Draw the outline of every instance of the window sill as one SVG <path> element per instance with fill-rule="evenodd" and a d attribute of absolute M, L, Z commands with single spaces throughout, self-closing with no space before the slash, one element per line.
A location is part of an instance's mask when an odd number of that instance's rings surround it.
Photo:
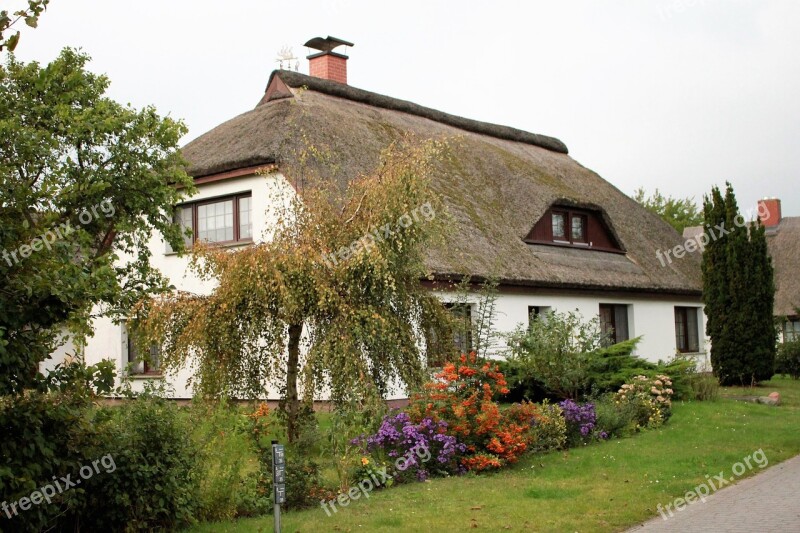
<path fill-rule="evenodd" d="M 164 379 L 163 374 L 159 373 L 148 373 L 144 374 L 128 374 L 128 377 L 133 380 L 151 380 Z"/>
<path fill-rule="evenodd" d="M 561 248 L 580 249 L 584 250 L 611 253 L 622 255 L 626 255 L 627 252 L 621 249 L 601 247 L 592 245 L 588 243 L 571 243 L 568 241 L 562 241 L 558 240 L 552 241 L 528 240 L 524 240 L 525 243 L 531 245 L 541 245 Z"/>
<path fill-rule="evenodd" d="M 254 240 L 246 240 L 242 241 L 219 243 L 210 243 L 215 245 L 220 248 L 235 248 L 248 246 L 254 244 Z M 167 251 L 169 252 L 164 252 L 164 256 L 176 256 L 180 255 L 180 252 L 172 251 Z M 192 251 L 191 248 L 184 251 L 184 254 L 188 253 Z"/>

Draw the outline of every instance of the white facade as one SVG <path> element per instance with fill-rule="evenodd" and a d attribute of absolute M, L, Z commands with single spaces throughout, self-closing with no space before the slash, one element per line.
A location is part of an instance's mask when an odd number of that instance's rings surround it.
<path fill-rule="evenodd" d="M 520 324 L 528 324 L 529 307 L 535 306 L 561 312 L 577 310 L 586 320 L 598 316 L 600 304 L 614 304 L 627 306 L 629 337 L 642 336 L 636 354 L 650 361 L 667 360 L 676 353 L 675 307 L 692 307 L 701 309 L 703 305 L 696 300 L 673 297 L 638 295 L 634 293 L 600 293 L 546 289 L 501 289 L 496 302 L 495 329 L 499 332 L 510 332 Z M 269 228 L 274 226 L 274 213 L 270 213 L 269 207 L 277 195 L 294 190 L 278 172 L 265 176 L 249 175 L 198 185 L 198 193 L 188 201 L 192 202 L 246 193 L 252 194 L 252 232 L 254 240 L 258 241 L 268 237 Z M 119 370 L 124 369 L 129 360 L 127 332 L 124 324 L 115 324 L 109 318 L 99 318 L 94 321 L 94 336 L 89 339 L 83 353 L 86 363 L 93 364 L 105 359 L 114 360 Z M 213 283 L 201 281 L 188 270 L 189 259 L 170 252 L 160 235 L 155 235 L 150 242 L 153 266 L 162 272 L 177 289 L 199 294 L 208 294 L 213 288 Z M 176 398 L 190 398 L 193 394 L 187 382 L 193 372 L 187 367 L 174 376 L 166 376 Z M 43 371 L 50 368 L 75 350 L 68 344 L 55 352 L 52 359 L 42 364 Z M 700 351 L 706 347 L 704 315 L 698 311 L 698 330 L 700 334 Z M 146 380 L 157 379 L 152 376 L 133 376 L 133 389 L 140 389 Z M 438 293 L 444 301 L 452 301 L 455 296 L 451 293 Z M 500 344 L 495 350 L 495 355 L 501 355 L 504 347 Z M 395 397 L 403 397 L 403 393 L 398 391 Z M 241 244 L 230 247 L 247 246 Z"/>

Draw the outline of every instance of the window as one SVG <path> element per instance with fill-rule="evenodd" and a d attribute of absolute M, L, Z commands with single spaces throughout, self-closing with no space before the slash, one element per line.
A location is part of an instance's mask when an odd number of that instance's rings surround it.
<path fill-rule="evenodd" d="M 586 217 L 582 215 L 573 215 L 571 218 L 571 240 L 574 242 L 587 242 L 586 233 Z"/>
<path fill-rule="evenodd" d="M 700 351 L 699 344 L 699 335 L 698 308 L 694 307 L 675 307 L 675 324 L 676 346 L 677 350 L 682 353 L 696 353 Z"/>
<path fill-rule="evenodd" d="M 784 324 L 784 341 L 788 342 L 800 339 L 800 319 L 789 319 Z"/>
<path fill-rule="evenodd" d="M 454 344 L 459 353 L 467 354 L 472 351 L 472 320 L 471 305 L 462 303 L 446 303 L 445 305 L 450 311 L 454 318 L 454 325 L 453 336 Z"/>
<path fill-rule="evenodd" d="M 552 241 L 562 244 L 588 244 L 587 232 L 588 218 L 585 214 L 569 210 L 567 211 L 553 211 L 552 216 Z"/>
<path fill-rule="evenodd" d="M 615 344 L 629 339 L 628 314 L 628 305 L 612 304 L 600 304 L 599 309 L 599 313 L 601 332 L 608 343 Z"/>
<path fill-rule="evenodd" d="M 201 201 L 189 204 L 183 204 L 175 208 L 175 222 L 180 224 L 182 228 L 191 230 L 192 235 L 184 237 L 185 246 L 191 247 L 192 243 L 198 240 L 213 243 L 223 243 L 246 242 L 252 240 L 252 198 L 250 193 Z"/>
<path fill-rule="evenodd" d="M 610 222 L 600 209 L 587 207 L 583 208 L 554 204 L 542 215 L 523 239 L 525 243 L 535 245 L 572 246 L 590 250 L 615 253 L 626 253 L 611 228 Z"/>
<path fill-rule="evenodd" d="M 529 327 L 538 315 L 544 317 L 548 313 L 549 313 L 551 308 L 547 306 L 528 306 L 528 311 Z"/>
<path fill-rule="evenodd" d="M 143 351 L 137 345 L 134 337 L 128 330 L 126 321 L 122 323 L 123 332 L 123 342 L 126 355 L 123 359 L 124 365 L 131 364 L 131 373 L 138 375 L 160 375 L 160 350 L 158 346 L 154 345 Z"/>
<path fill-rule="evenodd" d="M 552 232 L 554 240 L 562 239 L 566 239 L 565 224 L 566 214 L 559 212 L 554 212 L 552 215 Z"/>

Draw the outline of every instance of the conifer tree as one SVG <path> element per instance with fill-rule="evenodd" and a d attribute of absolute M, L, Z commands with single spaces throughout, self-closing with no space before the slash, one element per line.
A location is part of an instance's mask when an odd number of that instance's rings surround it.
<path fill-rule="evenodd" d="M 706 331 L 711 340 L 711 361 L 714 372 L 722 385 L 747 385 L 771 378 L 774 372 L 775 356 L 775 331 L 773 323 L 774 285 L 771 260 L 767 252 L 765 230 L 760 221 L 748 223 L 740 213 L 731 183 L 727 183 L 724 197 L 717 187 L 713 188 L 710 197 L 704 197 L 704 215 L 706 230 L 712 234 L 704 251 L 702 263 L 705 311 L 708 318 Z"/>

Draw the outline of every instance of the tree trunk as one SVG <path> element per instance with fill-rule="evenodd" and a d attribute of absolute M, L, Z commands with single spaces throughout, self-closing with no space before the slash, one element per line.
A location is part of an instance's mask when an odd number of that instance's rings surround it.
<path fill-rule="evenodd" d="M 296 325 L 289 325 L 289 339 L 288 346 L 286 399 L 287 409 L 287 436 L 289 443 L 295 442 L 299 434 L 298 425 L 299 402 L 297 381 L 299 372 L 299 349 L 302 330 L 302 324 Z"/>

